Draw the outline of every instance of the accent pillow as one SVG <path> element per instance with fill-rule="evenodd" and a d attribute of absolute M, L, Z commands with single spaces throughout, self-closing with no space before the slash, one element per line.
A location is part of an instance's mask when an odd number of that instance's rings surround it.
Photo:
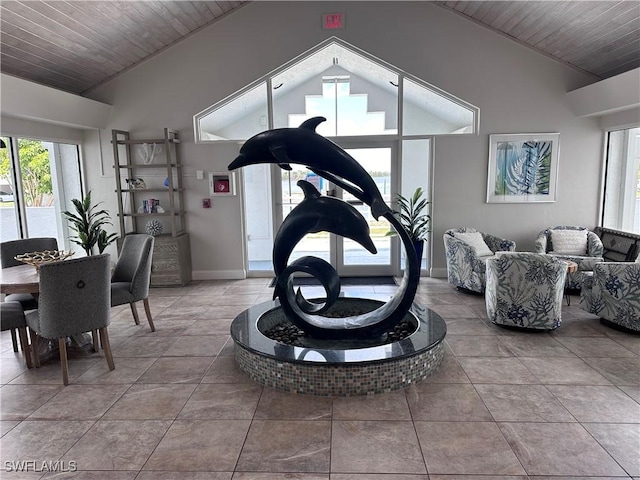
<path fill-rule="evenodd" d="M 490 256 L 494 254 L 492 250 L 488 246 L 485 242 L 480 232 L 468 232 L 466 233 L 454 233 L 454 237 L 466 243 L 472 247 L 475 251 L 477 256 Z"/>
<path fill-rule="evenodd" d="M 587 251 L 587 230 L 550 230 L 552 247 L 555 254 L 574 255 L 586 255 Z"/>

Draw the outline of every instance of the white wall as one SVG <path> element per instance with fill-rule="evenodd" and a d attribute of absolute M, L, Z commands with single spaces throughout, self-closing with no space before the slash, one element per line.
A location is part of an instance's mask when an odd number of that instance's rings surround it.
<path fill-rule="evenodd" d="M 436 274 L 442 274 L 445 266 L 442 236 L 446 229 L 465 225 L 515 240 L 521 250 L 531 249 L 537 232 L 548 226 L 567 223 L 593 227 L 597 224 L 598 198 L 603 134 L 596 118 L 577 118 L 570 110 L 565 92 L 590 84 L 595 80 L 428 2 L 254 2 L 92 92 L 89 97 L 114 106 L 107 128 L 129 130 L 136 136 L 158 135 L 165 126 L 180 130 L 183 138 L 182 155 L 186 168 L 187 205 L 194 269 L 201 272 L 237 272 L 243 269 L 240 197 L 214 198 L 211 210 L 200 209 L 201 198 L 208 195 L 206 181 L 195 180 L 195 170 L 223 171 L 236 154 L 237 145 L 196 145 L 193 141 L 192 116 L 334 34 L 360 48 L 481 108 L 480 135 L 436 137 L 433 210 L 433 262 Z M 558 201 L 551 204 L 486 204 L 488 134 L 560 132 Z M 88 183 L 115 207 L 112 171 L 90 168 Z M 322 31 L 321 14 L 336 11 L 347 13 L 347 29 L 339 31 Z M 111 156 L 108 135 L 102 135 L 102 152 L 108 165 Z"/>

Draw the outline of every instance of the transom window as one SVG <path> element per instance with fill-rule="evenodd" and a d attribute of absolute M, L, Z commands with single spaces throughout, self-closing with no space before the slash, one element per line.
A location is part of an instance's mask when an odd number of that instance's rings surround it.
<path fill-rule="evenodd" d="M 328 119 L 318 127 L 318 133 L 331 137 L 394 135 L 423 138 L 443 134 L 476 134 L 478 127 L 478 108 L 387 63 L 375 58 L 337 38 L 333 37 L 221 101 L 194 116 L 196 142 L 241 141 L 270 128 L 295 127 L 308 118 L 321 115 Z"/>

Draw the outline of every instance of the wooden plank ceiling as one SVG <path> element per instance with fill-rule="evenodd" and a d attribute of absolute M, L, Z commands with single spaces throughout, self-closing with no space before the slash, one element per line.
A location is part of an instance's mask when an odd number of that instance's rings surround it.
<path fill-rule="evenodd" d="M 83 94 L 196 31 L 211 24 L 223 16 L 247 3 L 243 1 L 222 1 L 148 0 L 144 1 L 28 0 L 0 0 L 0 71 L 5 73 L 77 94 Z M 607 78 L 640 66 L 640 4 L 639 0 L 609 1 L 437 1 L 438 5 L 503 34 L 521 43 L 600 78 Z"/>

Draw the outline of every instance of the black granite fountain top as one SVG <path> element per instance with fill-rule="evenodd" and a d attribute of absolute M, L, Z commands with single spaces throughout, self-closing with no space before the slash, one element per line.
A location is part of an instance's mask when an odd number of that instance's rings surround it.
<path fill-rule="evenodd" d="M 418 325 L 416 331 L 408 337 L 391 343 L 372 345 L 358 345 L 357 343 L 331 340 L 308 340 L 305 346 L 292 346 L 268 338 L 261 332 L 278 324 L 282 319 L 277 317 L 281 314 L 279 301 L 262 303 L 249 308 L 236 317 L 231 326 L 231 334 L 234 341 L 241 346 L 255 353 L 279 359 L 286 362 L 342 364 L 384 361 L 412 356 L 430 349 L 441 342 L 446 334 L 446 324 L 440 316 L 431 310 L 414 302 L 408 314 Z M 374 300 L 348 298 L 344 301 L 358 301 L 379 302 Z M 258 323 L 266 316 L 272 318 L 259 328 Z"/>

